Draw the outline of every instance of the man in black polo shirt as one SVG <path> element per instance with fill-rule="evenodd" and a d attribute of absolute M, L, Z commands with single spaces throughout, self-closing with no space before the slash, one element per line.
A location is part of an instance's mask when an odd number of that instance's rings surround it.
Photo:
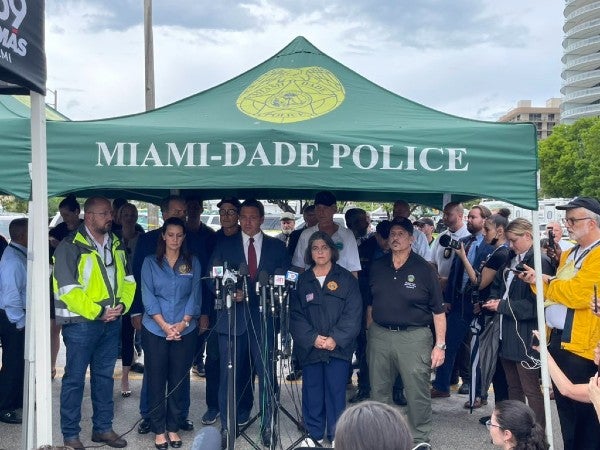
<path fill-rule="evenodd" d="M 397 372 L 401 374 L 405 387 L 405 394 L 408 401 L 407 415 L 415 443 L 429 442 L 432 426 L 432 414 L 430 392 L 430 370 L 442 364 L 445 356 L 445 343 L 446 321 L 442 303 L 442 295 L 436 272 L 428 262 L 410 249 L 413 239 L 413 226 L 409 219 L 399 218 L 392 222 L 388 241 L 390 253 L 372 263 L 370 274 L 370 305 L 367 310 L 368 338 L 367 350 L 372 399 L 390 404 L 392 388 Z M 429 326 L 433 321 L 435 329 L 435 346 Z"/>

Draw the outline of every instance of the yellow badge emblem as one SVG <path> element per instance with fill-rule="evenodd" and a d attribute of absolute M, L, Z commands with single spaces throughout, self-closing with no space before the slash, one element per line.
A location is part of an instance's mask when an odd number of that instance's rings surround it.
<path fill-rule="evenodd" d="M 178 267 L 179 272 L 182 274 L 187 274 L 191 272 L 191 267 L 184 263 Z"/>
<path fill-rule="evenodd" d="M 330 291 L 334 291 L 337 290 L 339 286 L 338 285 L 335 281 L 331 281 L 327 283 L 327 287 Z"/>
<path fill-rule="evenodd" d="M 312 119 L 326 114 L 337 108 L 345 98 L 344 87 L 333 73 L 323 67 L 313 66 L 298 68 L 280 68 L 271 70 L 261 76 L 243 91 L 238 98 L 236 103 L 239 110 L 249 116 L 264 121 L 275 123 L 293 123 Z"/>

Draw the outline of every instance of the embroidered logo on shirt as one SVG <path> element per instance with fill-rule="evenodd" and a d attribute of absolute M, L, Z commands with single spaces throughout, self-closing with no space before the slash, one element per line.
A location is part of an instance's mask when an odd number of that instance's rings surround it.
<path fill-rule="evenodd" d="M 338 285 L 335 281 L 331 281 L 327 283 L 327 287 L 330 291 L 334 291 L 337 290 L 339 286 Z"/>
<path fill-rule="evenodd" d="M 306 301 L 309 302 L 313 301 L 314 299 L 314 294 L 312 293 L 308 293 L 306 296 Z"/>
<path fill-rule="evenodd" d="M 407 277 L 407 281 L 405 281 L 404 286 L 405 288 L 410 289 L 414 289 L 416 288 L 416 284 L 414 283 L 415 279 L 415 276 L 411 274 L 410 273 Z"/>
<path fill-rule="evenodd" d="M 186 264 L 182 264 L 178 267 L 178 271 L 182 274 L 189 274 L 191 271 L 191 267 L 188 265 Z"/>

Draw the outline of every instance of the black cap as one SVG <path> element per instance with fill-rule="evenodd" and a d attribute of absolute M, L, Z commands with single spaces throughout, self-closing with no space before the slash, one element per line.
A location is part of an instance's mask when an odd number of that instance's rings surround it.
<path fill-rule="evenodd" d="M 319 204 L 327 206 L 331 206 L 336 204 L 336 198 L 334 194 L 332 192 L 328 191 L 320 191 L 315 195 L 315 199 L 314 203 L 315 205 L 319 205 Z"/>
<path fill-rule="evenodd" d="M 388 239 L 391 226 L 391 221 L 387 220 L 382 221 L 376 225 L 376 233 L 380 235 L 383 239 Z"/>
<path fill-rule="evenodd" d="M 241 206 L 241 202 L 235 197 L 225 197 L 216 205 L 219 209 L 224 203 L 228 203 L 234 205 L 238 211 L 240 210 Z"/>
<path fill-rule="evenodd" d="M 597 199 L 590 197 L 576 197 L 568 203 L 564 205 L 555 206 L 557 210 L 568 210 L 578 208 L 584 208 L 596 214 L 600 215 L 600 203 Z"/>
<path fill-rule="evenodd" d="M 399 217 L 394 219 L 391 223 L 390 229 L 390 231 L 393 226 L 399 226 L 406 230 L 410 235 L 413 235 L 414 229 L 412 222 L 409 219 L 401 217 Z"/>
<path fill-rule="evenodd" d="M 427 225 L 434 226 L 434 223 L 432 219 L 425 217 L 423 217 L 413 222 L 413 225 Z"/>

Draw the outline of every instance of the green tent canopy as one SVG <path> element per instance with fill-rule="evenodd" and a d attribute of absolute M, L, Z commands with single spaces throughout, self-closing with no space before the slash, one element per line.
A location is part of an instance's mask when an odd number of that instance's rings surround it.
<path fill-rule="evenodd" d="M 146 113 L 94 121 L 47 122 L 48 161 L 48 192 L 52 196 L 75 192 L 82 196 L 98 194 L 156 201 L 173 189 L 195 193 L 206 199 L 234 195 L 244 198 L 309 198 L 322 188 L 334 191 L 341 200 L 393 201 L 399 199 L 441 207 L 443 193 L 451 193 L 454 200 L 482 196 L 505 200 L 528 209 L 537 209 L 536 175 L 537 169 L 536 131 L 533 124 L 501 124 L 464 119 L 433 110 L 383 89 L 323 53 L 302 37 L 298 37 L 273 57 L 230 81 L 172 104 Z"/>

